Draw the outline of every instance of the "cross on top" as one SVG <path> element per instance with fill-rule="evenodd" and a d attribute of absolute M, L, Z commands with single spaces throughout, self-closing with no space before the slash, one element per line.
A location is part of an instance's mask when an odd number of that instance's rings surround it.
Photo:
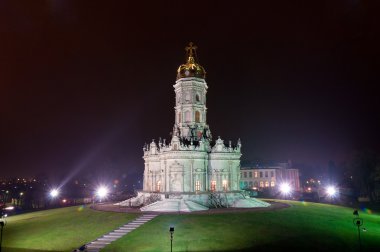
<path fill-rule="evenodd" d="M 185 47 L 185 49 L 188 55 L 188 57 L 193 57 L 193 56 L 196 52 L 197 46 L 192 43 L 194 42 L 190 42 L 189 45 L 190 46 Z"/>

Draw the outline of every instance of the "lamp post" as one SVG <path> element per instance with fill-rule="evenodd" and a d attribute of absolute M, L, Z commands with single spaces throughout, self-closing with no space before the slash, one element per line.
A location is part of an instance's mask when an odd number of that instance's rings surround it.
<path fill-rule="evenodd" d="M 170 251 L 172 252 L 172 243 L 173 239 L 174 227 L 170 227 L 169 231 L 171 236 L 170 239 L 171 237 L 171 250 Z"/>
<path fill-rule="evenodd" d="M 3 214 L 2 210 L 1 212 L 0 227 L 0 252 L 2 251 L 2 243 L 3 229 L 6 224 L 6 218 L 5 220 L 6 214 Z"/>
<path fill-rule="evenodd" d="M 364 225 L 363 224 L 363 219 L 358 217 L 360 216 L 359 215 L 358 210 L 354 210 L 353 215 L 356 216 L 358 216 L 353 219 L 353 224 L 357 226 L 358 232 L 359 249 L 360 252 L 361 250 L 361 241 L 360 230 L 360 226 Z"/>

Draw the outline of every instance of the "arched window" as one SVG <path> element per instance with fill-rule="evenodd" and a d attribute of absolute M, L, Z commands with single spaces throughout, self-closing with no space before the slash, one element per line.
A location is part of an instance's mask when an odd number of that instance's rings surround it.
<path fill-rule="evenodd" d="M 190 111 L 185 111 L 185 122 L 191 122 L 191 118 Z"/>
<path fill-rule="evenodd" d="M 196 102 L 200 102 L 200 98 L 199 94 L 196 94 L 195 98 Z"/>
<path fill-rule="evenodd" d="M 197 111 L 195 113 L 195 122 L 198 123 L 200 122 L 200 113 L 201 112 Z"/>
<path fill-rule="evenodd" d="M 156 186 L 156 191 L 159 192 L 160 192 L 161 186 L 161 181 L 157 181 Z"/>

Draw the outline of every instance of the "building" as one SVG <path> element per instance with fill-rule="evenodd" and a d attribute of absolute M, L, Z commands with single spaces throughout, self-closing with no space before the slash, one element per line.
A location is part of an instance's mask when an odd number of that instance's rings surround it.
<path fill-rule="evenodd" d="M 177 69 L 177 79 L 174 85 L 175 99 L 174 115 L 175 120 L 171 139 L 167 143 L 165 139 L 151 142 L 143 148 L 144 153 L 143 157 L 144 161 L 143 190 L 135 197 L 116 204 L 123 206 L 141 206 L 140 211 L 188 212 L 206 210 L 210 207 L 242 207 L 246 208 L 257 207 L 267 207 L 271 204 L 257 199 L 246 198 L 241 192 L 240 185 L 240 168 L 241 144 L 239 139 L 234 146 L 230 140 L 226 146 L 220 136 L 214 142 L 207 120 L 206 96 L 208 88 L 205 78 L 206 73 L 203 67 L 197 63 L 195 56 L 196 47 L 191 43 L 186 48 L 188 60 Z"/>
<path fill-rule="evenodd" d="M 187 62 L 179 67 L 177 71 L 177 79 L 174 85 L 175 99 L 174 113 L 175 117 L 171 140 L 166 144 L 166 140 L 153 141 L 148 145 L 144 146 L 144 157 L 145 162 L 143 192 L 176 193 L 189 193 L 213 191 L 222 191 L 226 192 L 239 191 L 241 146 L 240 140 L 233 146 L 231 142 L 226 146 L 220 136 L 214 143 L 207 120 L 206 96 L 208 88 L 205 78 L 206 72 L 203 67 L 196 62 L 195 53 L 196 47 L 191 42 L 187 48 Z"/>
<path fill-rule="evenodd" d="M 302 190 L 299 179 L 299 170 L 292 167 L 291 162 L 286 162 L 284 163 L 257 163 L 251 166 L 241 167 L 241 175 L 240 188 L 242 189 L 265 190 L 263 189 L 278 190 L 279 186 L 283 183 L 289 184 L 293 191 L 300 191 Z"/>

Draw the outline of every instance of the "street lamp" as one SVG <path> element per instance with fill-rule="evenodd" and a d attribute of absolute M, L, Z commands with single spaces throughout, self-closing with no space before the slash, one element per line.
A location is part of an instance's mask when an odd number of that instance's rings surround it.
<path fill-rule="evenodd" d="M 172 252 L 172 244 L 174 231 L 174 227 L 171 226 L 169 229 L 169 230 L 171 237 L 171 252 Z"/>
<path fill-rule="evenodd" d="M 281 193 L 285 196 L 285 200 L 287 197 L 291 192 L 291 188 L 289 184 L 287 183 L 283 183 L 280 185 L 280 189 Z"/>
<path fill-rule="evenodd" d="M 50 192 L 50 197 L 52 198 L 56 198 L 59 194 L 59 190 L 57 189 L 52 189 Z"/>
<path fill-rule="evenodd" d="M 353 219 L 353 224 L 357 226 L 358 230 L 358 235 L 359 247 L 359 251 L 361 251 L 361 241 L 360 232 L 360 228 L 363 224 L 363 219 L 358 217 L 360 216 L 359 215 L 358 210 L 355 209 L 353 213 L 354 216 L 358 216 Z"/>
<path fill-rule="evenodd" d="M 96 193 L 97 197 L 101 200 L 107 197 L 109 192 L 108 188 L 104 186 L 101 186 L 97 189 Z"/>
<path fill-rule="evenodd" d="M 326 190 L 329 197 L 333 197 L 336 196 L 337 192 L 337 189 L 333 186 L 328 186 Z"/>

